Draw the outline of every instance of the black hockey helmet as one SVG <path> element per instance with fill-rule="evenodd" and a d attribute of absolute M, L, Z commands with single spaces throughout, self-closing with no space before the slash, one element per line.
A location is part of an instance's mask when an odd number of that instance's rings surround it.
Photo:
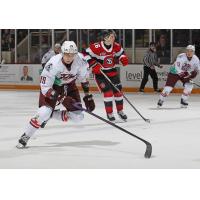
<path fill-rule="evenodd" d="M 102 31 L 102 37 L 104 38 L 110 35 L 110 34 L 114 34 L 115 38 L 117 37 L 116 32 L 112 29 L 106 29 Z"/>

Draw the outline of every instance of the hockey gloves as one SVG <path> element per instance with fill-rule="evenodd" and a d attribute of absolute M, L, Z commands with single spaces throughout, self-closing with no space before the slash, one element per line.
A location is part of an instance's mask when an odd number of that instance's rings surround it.
<path fill-rule="evenodd" d="M 127 66 L 128 64 L 128 57 L 125 55 L 121 55 L 123 56 L 120 56 L 119 60 L 122 64 L 123 66 Z"/>
<path fill-rule="evenodd" d="M 83 99 L 83 100 L 85 104 L 86 109 L 91 112 L 95 109 L 95 105 L 92 94 L 88 95 L 86 95 Z"/>
<path fill-rule="evenodd" d="M 101 74 L 101 69 L 102 67 L 100 63 L 95 63 L 94 67 L 93 65 L 92 68 L 92 73 L 97 74 L 97 75 Z"/>
<path fill-rule="evenodd" d="M 191 82 L 189 81 L 197 76 L 197 71 L 193 70 L 195 71 L 189 72 L 183 72 L 178 76 L 180 76 L 182 81 L 184 82 L 182 83 L 186 83 Z"/>

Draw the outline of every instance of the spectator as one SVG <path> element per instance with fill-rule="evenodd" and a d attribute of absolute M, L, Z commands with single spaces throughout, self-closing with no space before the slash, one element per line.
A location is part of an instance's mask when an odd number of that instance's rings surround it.
<path fill-rule="evenodd" d="M 88 43 L 87 40 L 88 42 L 88 34 L 87 36 L 88 32 L 87 29 L 82 29 L 81 32 L 81 40 L 82 38 L 81 42 L 81 46 L 83 53 L 84 51 L 87 47 Z"/>
<path fill-rule="evenodd" d="M 28 33 L 27 34 L 27 30 L 19 29 L 17 35 L 17 42 L 18 44 L 25 38 Z"/>
<path fill-rule="evenodd" d="M 69 37 L 71 41 L 76 41 L 77 39 L 77 37 L 76 30 L 71 30 L 69 33 Z"/>
<path fill-rule="evenodd" d="M 14 50 L 15 46 L 14 37 L 13 31 L 10 30 L 12 29 L 6 29 L 2 30 L 2 51 L 10 51 Z"/>
<path fill-rule="evenodd" d="M 162 68 L 162 67 L 158 62 L 157 56 L 156 53 L 156 44 L 153 42 L 152 41 L 149 45 L 149 48 L 145 54 L 143 59 L 144 69 L 143 79 L 142 80 L 139 91 L 141 92 L 145 92 L 144 91 L 145 86 L 148 81 L 148 76 L 150 75 L 153 81 L 153 87 L 155 92 L 161 92 L 160 88 L 159 90 L 158 87 L 158 79 L 157 74 L 155 68 L 155 66 Z"/>
<path fill-rule="evenodd" d="M 9 50 L 12 51 L 14 50 L 15 46 L 14 38 L 10 37 L 8 40 L 8 42 Z"/>
<path fill-rule="evenodd" d="M 2 51 L 9 51 L 9 46 L 7 42 L 3 39 L 2 39 L 1 43 L 2 47 L 1 45 Z"/>
<path fill-rule="evenodd" d="M 161 64 L 169 64 L 170 62 L 170 48 L 167 44 L 167 39 L 165 34 L 161 34 L 159 38 L 159 41 L 158 41 L 156 49 L 158 58 L 159 59 Z"/>
<path fill-rule="evenodd" d="M 33 81 L 33 78 L 32 77 L 28 75 L 28 66 L 24 66 L 23 69 L 23 76 L 21 77 L 21 81 Z"/>
<path fill-rule="evenodd" d="M 195 42 L 195 52 L 196 56 L 200 59 L 200 39 L 197 39 Z"/>

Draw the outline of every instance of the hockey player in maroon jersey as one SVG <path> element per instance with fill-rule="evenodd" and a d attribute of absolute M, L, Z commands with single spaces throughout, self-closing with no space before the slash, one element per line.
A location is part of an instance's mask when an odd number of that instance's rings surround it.
<path fill-rule="evenodd" d="M 117 88 L 121 91 L 122 87 L 117 69 L 115 65 L 117 60 L 124 66 L 128 65 L 128 58 L 125 53 L 121 45 L 115 42 L 116 34 L 114 30 L 104 30 L 102 34 L 103 40 L 99 42 L 90 45 L 86 50 L 86 57 L 85 57 L 89 64 L 97 84 L 103 94 L 104 98 L 105 110 L 106 110 L 107 118 L 111 121 L 116 121 L 113 112 L 113 99 L 115 100 L 117 112 L 120 118 L 125 121 L 127 120 L 127 116 L 123 111 L 123 95 L 112 86 L 101 72 L 101 69 Z"/>
<path fill-rule="evenodd" d="M 35 133 L 39 129 L 43 123 L 51 118 L 56 119 L 60 121 L 66 122 L 69 120 L 73 121 L 77 123 L 82 120 L 84 116 L 81 110 L 77 109 L 74 105 L 76 103 L 81 103 L 81 98 L 78 89 L 76 85 L 76 80 L 78 79 L 82 86 L 85 96 L 82 98 L 88 111 L 92 112 L 95 108 L 95 104 L 91 94 L 89 94 L 88 69 L 89 65 L 85 60 L 83 55 L 79 53 L 76 44 L 72 41 L 65 41 L 62 45 L 61 49 L 62 53 L 54 56 L 47 62 L 45 66 L 41 75 L 40 87 L 39 106 L 38 110 L 34 117 L 32 117 L 26 126 L 23 134 L 18 141 L 17 148 L 22 148 L 26 147 L 28 141 Z M 55 109 L 57 102 L 61 103 L 65 109 L 63 110 Z"/>

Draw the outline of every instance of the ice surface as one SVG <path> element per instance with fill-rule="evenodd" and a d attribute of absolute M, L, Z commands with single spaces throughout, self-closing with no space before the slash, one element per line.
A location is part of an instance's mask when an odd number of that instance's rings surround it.
<path fill-rule="evenodd" d="M 35 137 L 28 142 L 29 148 L 21 150 L 15 148 L 18 139 L 23 133 L 23 128 L 29 120 L 37 111 L 38 97 L 38 92 L 10 91 L 0 91 L 0 168 L 200 168 L 200 134 L 199 130 L 200 118 L 200 95 L 192 95 L 189 100 L 190 106 L 186 109 L 180 109 L 180 95 L 170 95 L 167 99 L 162 109 L 156 109 L 156 105 L 158 98 L 158 94 L 126 94 L 127 97 L 145 117 L 151 119 L 151 124 L 145 123 L 135 111 L 125 102 L 125 111 L 128 116 L 128 122 L 116 124 L 122 127 L 152 143 L 153 151 L 151 159 L 144 159 L 145 144 L 123 132 L 85 113 L 85 118 L 79 125 L 71 122 L 64 123 L 54 120 L 49 121 L 45 129 L 39 129 Z M 101 95 L 95 92 L 94 97 L 96 104 L 96 108 L 95 113 L 105 118 L 104 106 Z"/>

